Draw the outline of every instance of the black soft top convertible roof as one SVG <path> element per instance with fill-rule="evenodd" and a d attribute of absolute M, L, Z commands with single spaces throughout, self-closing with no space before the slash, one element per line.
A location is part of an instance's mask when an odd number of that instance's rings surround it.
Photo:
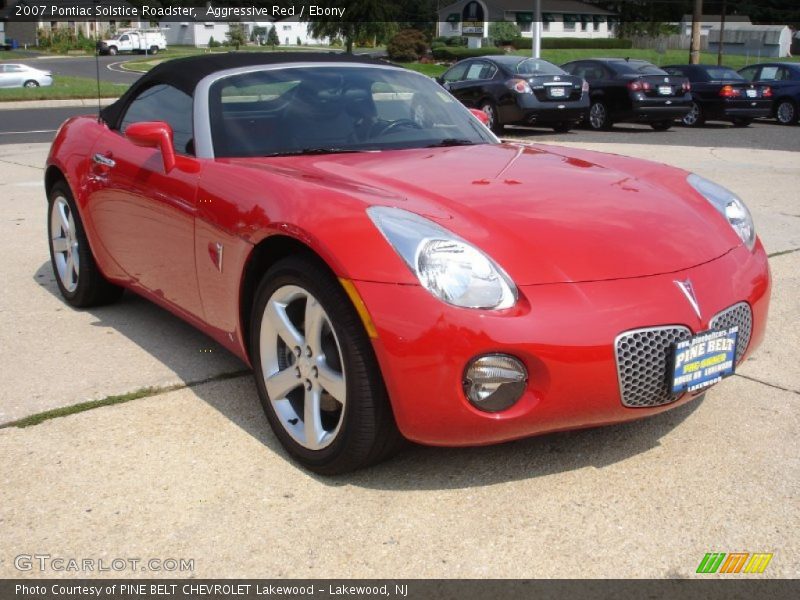
<path fill-rule="evenodd" d="M 207 76 L 220 71 L 242 67 L 309 62 L 340 62 L 379 65 L 384 66 L 388 63 L 376 59 L 332 52 L 231 52 L 224 53 L 194 56 L 170 60 L 160 63 L 137 80 L 118 100 L 101 111 L 101 117 L 110 127 L 117 127 L 123 112 L 129 101 L 144 89 L 161 84 L 168 84 L 192 96 L 198 83 Z"/>

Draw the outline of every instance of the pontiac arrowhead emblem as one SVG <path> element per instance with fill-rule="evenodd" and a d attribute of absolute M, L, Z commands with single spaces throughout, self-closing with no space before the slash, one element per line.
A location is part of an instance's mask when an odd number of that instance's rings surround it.
<path fill-rule="evenodd" d="M 679 288 L 687 299 L 692 307 L 698 318 L 702 318 L 700 308 L 694 292 L 693 285 L 690 279 L 683 281 L 676 281 L 674 282 Z"/>

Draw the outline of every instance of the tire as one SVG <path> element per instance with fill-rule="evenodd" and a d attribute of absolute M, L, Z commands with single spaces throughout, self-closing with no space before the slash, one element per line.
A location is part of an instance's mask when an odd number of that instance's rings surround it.
<path fill-rule="evenodd" d="M 159 51 L 159 50 L 158 46 L 152 46 L 150 49 L 150 54 L 153 55 L 157 55 Z"/>
<path fill-rule="evenodd" d="M 294 256 L 279 261 L 268 270 L 257 289 L 250 320 L 250 351 L 259 397 L 273 432 L 293 459 L 311 471 L 325 475 L 338 475 L 381 462 L 401 446 L 402 438 L 395 424 L 385 387 L 372 346 L 358 314 L 341 285 L 325 266 L 311 256 Z M 312 316 L 318 334 L 307 340 L 305 323 Z M 314 418 L 306 428 L 307 410 L 313 410 Z M 316 307 L 309 318 L 308 306 Z"/>
<path fill-rule="evenodd" d="M 747 127 L 751 125 L 754 119 L 748 118 L 736 118 L 732 120 L 732 124 L 736 127 Z"/>
<path fill-rule="evenodd" d="M 650 123 L 650 126 L 656 131 L 666 131 L 671 128 L 673 124 L 673 120 L 665 120 L 663 121 L 659 121 Z"/>
<path fill-rule="evenodd" d="M 63 180 L 56 183 L 51 189 L 48 200 L 48 234 L 51 263 L 57 284 L 61 294 L 67 303 L 76 308 L 87 308 L 111 303 L 119 299 L 123 292 L 122 288 L 107 281 L 100 272 L 96 264 L 71 192 L 67 184 Z"/>
<path fill-rule="evenodd" d="M 26 88 L 35 88 L 40 86 L 40 85 L 37 81 L 33 80 L 29 80 L 25 82 L 24 82 L 23 86 Z"/>
<path fill-rule="evenodd" d="M 609 118 L 607 106 L 601 101 L 596 101 L 591 104 L 587 121 L 590 128 L 594 130 L 610 130 L 614 123 Z"/>
<path fill-rule="evenodd" d="M 479 103 L 479 109 L 486 113 L 489 118 L 488 128 L 496 134 L 502 134 L 505 128 L 503 124 L 499 120 L 499 116 L 496 104 L 490 100 L 485 100 Z"/>
<path fill-rule="evenodd" d="M 560 122 L 552 126 L 553 130 L 557 133 L 566 133 L 570 131 L 576 124 L 572 122 Z"/>
<path fill-rule="evenodd" d="M 681 120 L 682 124 L 688 127 L 699 127 L 705 124 L 706 119 L 701 107 L 696 102 L 692 102 L 690 112 L 685 115 Z"/>
<path fill-rule="evenodd" d="M 798 107 L 796 103 L 790 99 L 783 99 L 778 102 L 775 111 L 775 117 L 779 124 L 784 125 L 792 125 L 798 121 Z"/>
<path fill-rule="evenodd" d="M 118 51 L 116 47 L 112 46 L 110 46 L 107 51 L 107 54 L 113 56 L 118 54 Z"/>

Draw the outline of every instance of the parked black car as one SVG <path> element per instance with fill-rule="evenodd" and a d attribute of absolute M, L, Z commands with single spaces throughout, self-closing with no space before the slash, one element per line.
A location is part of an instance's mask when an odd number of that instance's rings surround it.
<path fill-rule="evenodd" d="M 771 116 L 775 118 L 780 124 L 787 125 L 798 123 L 800 119 L 800 63 L 778 62 L 755 64 L 741 69 L 738 73 L 749 81 L 768 84 L 772 89 L 773 99 Z"/>
<path fill-rule="evenodd" d="M 683 117 L 682 123 L 687 126 L 701 126 L 708 120 L 730 121 L 736 126 L 747 126 L 756 118 L 770 116 L 772 104 L 772 92 L 769 85 L 749 82 L 731 68 L 713 65 L 670 65 L 661 68 L 671 75 L 687 77 L 691 84 L 692 103 L 690 112 Z"/>
<path fill-rule="evenodd" d="M 589 107 L 588 86 L 584 80 L 570 75 L 557 66 L 544 60 L 517 56 L 487 56 L 459 61 L 436 80 L 466 106 L 483 110 L 489 118 L 489 126 L 495 133 L 501 133 L 506 124 L 547 125 L 560 132 L 567 131 L 579 122 Z"/>
<path fill-rule="evenodd" d="M 647 61 L 619 58 L 603 58 L 572 61 L 561 66 L 570 74 L 586 79 L 590 87 L 590 107 L 587 123 L 593 130 L 610 129 L 615 122 L 641 122 L 650 124 L 655 130 L 667 130 L 672 126 L 674 119 L 683 117 L 689 112 L 692 100 L 689 81 L 684 77 L 671 75 Z"/>

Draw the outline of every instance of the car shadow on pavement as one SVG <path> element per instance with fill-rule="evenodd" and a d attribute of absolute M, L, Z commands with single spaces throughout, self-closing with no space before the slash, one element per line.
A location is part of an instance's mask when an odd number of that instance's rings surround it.
<path fill-rule="evenodd" d="M 611 426 L 550 434 L 490 446 L 459 448 L 429 447 L 408 443 L 398 455 L 379 465 L 340 477 L 311 476 L 320 483 L 335 487 L 350 485 L 368 488 L 401 491 L 466 488 L 540 477 L 589 467 L 603 468 L 658 447 L 661 439 L 692 414 L 703 400 L 699 398 L 674 409 L 642 420 Z M 264 415 L 252 377 L 243 363 L 199 331 L 164 309 L 130 292 L 126 292 L 118 303 L 85 311 L 98 320 L 91 325 L 110 329 L 125 337 L 147 352 L 191 386 L 194 394 L 281 459 L 294 464 L 272 432 Z M 33 280 L 61 300 L 48 261 L 37 270 Z M 198 347 L 216 348 L 216 354 L 211 353 L 198 371 L 197 355 Z M 214 380 L 215 375 L 240 371 L 240 376 L 225 381 Z M 211 379 L 208 383 L 193 383 Z"/>

